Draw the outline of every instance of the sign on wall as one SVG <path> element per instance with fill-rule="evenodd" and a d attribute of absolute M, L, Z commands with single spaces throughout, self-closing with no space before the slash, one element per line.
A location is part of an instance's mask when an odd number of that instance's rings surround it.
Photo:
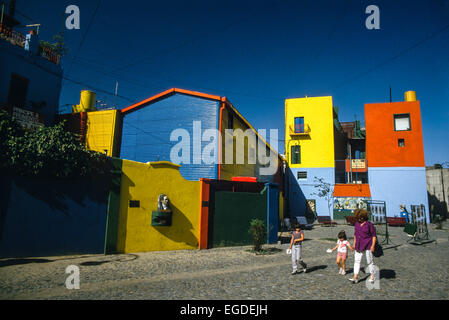
<path fill-rule="evenodd" d="M 38 128 L 43 125 L 42 116 L 38 113 L 30 111 L 15 107 L 13 107 L 13 112 L 12 114 L 15 120 L 27 129 L 32 130 L 34 130 Z"/>

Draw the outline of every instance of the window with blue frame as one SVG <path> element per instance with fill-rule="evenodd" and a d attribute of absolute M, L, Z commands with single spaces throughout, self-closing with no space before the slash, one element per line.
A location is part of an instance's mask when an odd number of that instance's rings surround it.
<path fill-rule="evenodd" d="M 304 117 L 295 117 L 295 133 L 304 133 Z"/>

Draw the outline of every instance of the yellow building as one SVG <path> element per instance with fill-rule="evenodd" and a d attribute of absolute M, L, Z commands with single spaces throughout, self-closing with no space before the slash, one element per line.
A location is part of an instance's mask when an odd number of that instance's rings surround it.
<path fill-rule="evenodd" d="M 123 160 L 122 171 L 118 228 L 117 251 L 122 253 L 193 249 L 197 249 L 198 245 L 200 222 L 200 181 L 186 181 L 179 172 L 180 166 L 169 162 L 163 162 L 141 163 L 127 160 Z M 152 226 L 152 212 L 157 210 L 157 201 L 160 194 L 164 194 L 168 196 L 170 206 L 172 210 L 172 221 L 170 226 Z"/>
<path fill-rule="evenodd" d="M 111 156 L 118 156 L 119 152 L 119 141 L 121 134 L 121 114 L 120 110 L 105 110 L 101 111 L 97 111 L 87 112 L 87 123 L 85 144 L 87 149 L 96 151 Z"/>
<path fill-rule="evenodd" d="M 318 191 L 315 187 L 319 178 L 332 185 L 335 183 L 335 159 L 341 157 L 339 149 L 344 151 L 345 136 L 338 122 L 338 115 L 331 96 L 311 97 L 287 99 L 285 103 L 285 149 L 288 166 L 288 187 L 290 216 L 302 216 L 310 210 L 326 214 L 329 210 L 327 201 L 317 196 Z"/>
<path fill-rule="evenodd" d="M 292 99 L 287 99 L 285 105 L 285 148 L 288 165 L 292 168 L 326 168 L 334 166 L 334 128 L 333 124 L 334 118 L 334 113 L 332 101 L 332 97 L 311 97 Z"/>

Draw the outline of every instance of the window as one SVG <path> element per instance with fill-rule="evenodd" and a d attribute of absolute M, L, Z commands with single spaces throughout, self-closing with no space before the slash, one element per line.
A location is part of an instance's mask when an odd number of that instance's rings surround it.
<path fill-rule="evenodd" d="M 129 207 L 132 208 L 139 208 L 140 206 L 140 201 L 138 200 L 129 200 Z"/>
<path fill-rule="evenodd" d="M 16 107 L 24 107 L 26 99 L 28 88 L 29 81 L 28 79 L 14 73 L 12 73 L 11 76 L 7 101 L 9 105 Z"/>
<path fill-rule="evenodd" d="M 294 164 L 300 164 L 301 162 L 300 146 L 298 145 L 296 146 L 292 146 L 291 149 L 291 163 Z"/>
<path fill-rule="evenodd" d="M 398 147 L 405 147 L 405 140 L 403 139 L 398 139 Z"/>
<path fill-rule="evenodd" d="M 295 133 L 304 133 L 304 117 L 296 117 L 295 120 Z"/>
<path fill-rule="evenodd" d="M 394 130 L 397 131 L 407 131 L 411 130 L 410 119 L 410 114 L 398 114 L 394 115 Z"/>
<path fill-rule="evenodd" d="M 307 179 L 307 172 L 305 171 L 299 171 L 297 174 L 297 178 L 300 179 Z"/>

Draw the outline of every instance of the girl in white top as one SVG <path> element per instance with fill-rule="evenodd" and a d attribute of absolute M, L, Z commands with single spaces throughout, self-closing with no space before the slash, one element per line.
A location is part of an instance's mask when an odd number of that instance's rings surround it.
<path fill-rule="evenodd" d="M 347 239 L 345 231 L 341 230 L 338 234 L 338 238 L 337 245 L 332 249 L 332 252 L 336 250 L 337 250 L 337 257 L 336 262 L 340 270 L 339 269 L 339 274 L 344 275 L 346 274 L 346 260 L 348 255 L 348 251 L 347 248 L 348 248 L 353 251 L 354 251 L 353 246 L 352 248 L 348 240 Z"/>

